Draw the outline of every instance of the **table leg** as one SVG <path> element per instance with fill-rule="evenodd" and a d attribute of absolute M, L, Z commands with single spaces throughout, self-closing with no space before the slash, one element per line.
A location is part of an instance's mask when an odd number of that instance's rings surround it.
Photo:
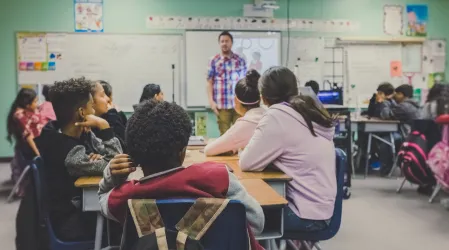
<path fill-rule="evenodd" d="M 100 212 L 98 212 L 97 215 L 96 235 L 95 236 L 95 246 L 94 250 L 101 250 L 102 242 L 103 230 L 104 218 Z"/>
<path fill-rule="evenodd" d="M 392 155 L 393 159 L 392 159 L 393 164 L 389 174 L 389 177 L 391 177 L 393 173 L 396 168 L 397 164 L 396 159 L 397 158 L 396 155 L 395 141 L 394 137 L 394 133 L 390 133 L 390 138 L 392 151 Z"/>
<path fill-rule="evenodd" d="M 370 132 L 368 135 L 368 140 L 367 149 L 366 153 L 367 153 L 366 157 L 365 170 L 365 179 L 368 176 L 369 162 L 371 151 L 372 134 Z"/>

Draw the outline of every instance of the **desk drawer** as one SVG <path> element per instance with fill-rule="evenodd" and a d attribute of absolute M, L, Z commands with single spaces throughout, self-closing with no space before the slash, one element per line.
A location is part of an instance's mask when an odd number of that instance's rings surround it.
<path fill-rule="evenodd" d="M 284 180 L 285 181 L 276 181 L 269 180 L 265 181 L 270 187 L 274 189 L 278 194 L 285 198 L 286 196 L 286 183 L 288 183 Z"/>
<path fill-rule="evenodd" d="M 365 123 L 364 126 L 364 132 L 394 132 L 399 131 L 397 123 Z"/>
<path fill-rule="evenodd" d="M 97 211 L 95 212 L 100 211 L 100 207 L 98 193 L 98 188 L 92 187 L 94 188 L 84 188 L 83 191 L 83 211 L 86 212 Z"/>

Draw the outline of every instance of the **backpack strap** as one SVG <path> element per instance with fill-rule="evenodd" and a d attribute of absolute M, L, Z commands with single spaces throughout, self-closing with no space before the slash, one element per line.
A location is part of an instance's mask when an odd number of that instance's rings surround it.
<path fill-rule="evenodd" d="M 139 238 L 144 236 L 149 235 L 154 233 L 156 237 L 159 250 L 168 250 L 168 244 L 167 242 L 164 224 L 156 203 L 156 200 L 148 199 L 129 199 L 128 202 L 129 209 L 131 214 L 134 221 Z"/>
<path fill-rule="evenodd" d="M 228 199 L 204 198 L 198 198 L 189 210 L 177 224 L 176 227 L 178 231 L 177 240 L 177 250 L 184 250 L 187 238 L 190 238 L 194 240 L 200 240 L 210 227 L 216 219 L 223 211 L 226 207 L 230 200 Z"/>

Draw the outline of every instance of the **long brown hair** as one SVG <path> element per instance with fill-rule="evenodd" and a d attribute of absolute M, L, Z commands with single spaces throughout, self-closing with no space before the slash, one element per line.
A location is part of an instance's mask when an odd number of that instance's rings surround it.
<path fill-rule="evenodd" d="M 260 88 L 262 96 L 269 106 L 280 103 L 286 103 L 303 117 L 312 135 L 317 136 L 314 130 L 313 123 L 315 123 L 323 127 L 330 128 L 334 126 L 334 120 L 326 110 L 320 107 L 314 99 L 310 96 L 300 95 L 298 91 L 297 80 L 293 72 L 285 67 L 276 66 L 270 68 L 264 73 L 260 79 Z"/>

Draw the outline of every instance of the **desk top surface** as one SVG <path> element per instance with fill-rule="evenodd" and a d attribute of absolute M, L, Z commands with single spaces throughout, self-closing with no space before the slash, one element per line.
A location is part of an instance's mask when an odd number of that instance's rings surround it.
<path fill-rule="evenodd" d="M 260 179 L 243 179 L 239 181 L 245 188 L 251 196 L 257 200 L 261 206 L 271 206 L 284 205 L 288 204 L 288 201 L 280 195 L 265 182 Z M 81 177 L 75 182 L 75 186 L 81 188 L 98 187 L 100 181 L 102 177 L 96 176 L 92 177 Z"/>
<path fill-rule="evenodd" d="M 373 117 L 369 118 L 365 116 L 361 116 L 357 117 L 351 116 L 351 122 L 366 123 L 372 123 L 391 124 L 398 124 L 401 122 L 398 120 L 385 120 L 378 118 Z M 347 118 L 345 116 L 341 116 L 340 115 L 339 120 L 343 120 Z"/>

